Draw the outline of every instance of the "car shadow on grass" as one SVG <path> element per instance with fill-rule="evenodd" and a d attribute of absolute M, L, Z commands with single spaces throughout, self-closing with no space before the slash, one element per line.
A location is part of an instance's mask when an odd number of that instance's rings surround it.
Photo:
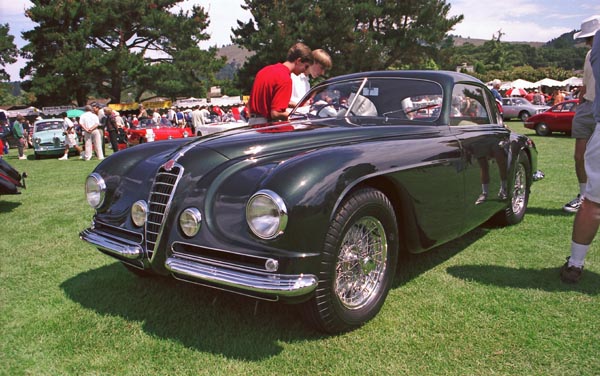
<path fill-rule="evenodd" d="M 578 284 L 566 284 L 560 281 L 559 274 L 560 266 L 549 268 L 539 269 L 517 268 L 493 265 L 462 265 L 447 268 L 447 272 L 454 277 L 483 284 L 501 287 L 524 289 L 533 289 L 551 292 L 555 292 L 574 291 L 589 295 L 596 295 L 600 294 L 600 274 L 588 270 L 584 270 L 582 278 Z"/>
<path fill-rule="evenodd" d="M 414 254 L 401 254 L 399 263 L 396 274 L 395 280 L 392 288 L 396 288 L 401 286 L 429 270 L 434 268 L 450 259 L 463 250 L 467 248 L 473 243 L 485 236 L 492 228 L 482 226 L 471 231 L 459 238 L 422 253 Z"/>
<path fill-rule="evenodd" d="M 179 342 L 186 347 L 235 359 L 255 361 L 275 356 L 282 351 L 281 341 L 290 342 L 314 340 L 327 337 L 314 330 L 302 320 L 299 306 L 260 301 L 234 294 L 162 277 L 139 277 L 131 274 L 119 262 L 78 274 L 62 283 L 61 287 L 69 298 L 80 305 L 101 315 L 119 316 L 129 321 L 141 322 L 144 331 L 150 335 Z"/>
<path fill-rule="evenodd" d="M 22 204 L 20 203 L 22 202 L 5 201 L 4 202 L 0 196 L 0 213 L 7 213 L 13 210 Z"/>

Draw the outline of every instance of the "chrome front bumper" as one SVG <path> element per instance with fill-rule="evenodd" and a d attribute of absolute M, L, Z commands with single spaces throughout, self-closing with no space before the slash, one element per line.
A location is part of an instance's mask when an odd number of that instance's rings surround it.
<path fill-rule="evenodd" d="M 164 266 L 174 277 L 188 282 L 205 283 L 213 287 L 221 287 L 226 290 L 230 289 L 235 292 L 268 300 L 277 300 L 281 297 L 298 297 L 308 294 L 316 289 L 318 282 L 317 276 L 307 274 L 291 275 L 277 274 L 249 268 L 238 267 L 232 264 L 214 263 L 209 260 L 193 260 L 172 256 L 167 259 Z M 90 228 L 80 232 L 80 238 L 112 256 L 125 262 L 137 264 L 144 260 L 144 251 L 141 244 L 127 240 L 96 228 Z"/>
<path fill-rule="evenodd" d="M 196 261 L 192 261 L 176 257 L 169 257 L 165 263 L 166 268 L 177 278 L 199 283 L 206 282 L 219 286 L 241 290 L 252 296 L 260 295 L 277 299 L 277 297 L 296 297 L 305 295 L 315 290 L 318 283 L 317 277 L 313 275 L 287 275 L 267 273 L 256 270 L 236 269 L 230 266 L 209 264 Z"/>
<path fill-rule="evenodd" d="M 133 242 L 128 242 L 121 238 L 116 237 L 108 233 L 89 228 L 80 233 L 80 238 L 85 241 L 113 255 L 130 260 L 134 260 L 141 259 L 143 255 L 143 250 L 140 244 Z"/>

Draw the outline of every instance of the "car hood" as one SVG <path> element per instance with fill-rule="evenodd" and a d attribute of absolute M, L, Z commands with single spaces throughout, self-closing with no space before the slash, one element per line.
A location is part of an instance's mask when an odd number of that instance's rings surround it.
<path fill-rule="evenodd" d="M 361 141 L 414 136 L 416 134 L 430 134 L 439 132 L 439 126 L 409 126 L 403 125 L 401 134 L 397 126 L 384 125 L 380 126 L 376 124 L 365 126 L 348 125 L 344 120 L 329 120 L 325 122 L 288 122 L 256 128 L 245 127 L 200 138 L 192 144 L 188 144 L 186 153 L 194 149 L 209 148 L 229 159 L 244 157 L 256 157 L 281 153 L 291 153 L 318 148 L 340 145 Z"/>
<path fill-rule="evenodd" d="M 57 137 L 63 140 L 64 136 L 63 134 L 64 130 L 49 130 L 45 131 L 40 131 L 36 132 L 33 134 L 33 138 L 39 138 L 42 142 L 47 141 L 51 141 L 56 137 Z"/>

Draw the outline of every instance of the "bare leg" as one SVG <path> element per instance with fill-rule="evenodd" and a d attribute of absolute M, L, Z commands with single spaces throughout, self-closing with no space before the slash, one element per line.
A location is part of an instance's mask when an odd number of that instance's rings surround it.
<path fill-rule="evenodd" d="M 598 230 L 600 223 L 600 204 L 586 199 L 585 198 L 575 218 L 573 227 L 572 240 L 577 243 L 587 245 L 591 244 Z"/>
<path fill-rule="evenodd" d="M 576 175 L 579 183 L 582 184 L 587 182 L 587 177 L 585 169 L 584 157 L 588 140 L 586 139 L 581 139 L 577 138 L 575 142 L 575 150 L 574 154 Z"/>

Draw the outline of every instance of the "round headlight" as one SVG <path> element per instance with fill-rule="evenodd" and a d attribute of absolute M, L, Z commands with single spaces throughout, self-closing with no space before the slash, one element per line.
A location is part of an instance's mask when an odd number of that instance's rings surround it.
<path fill-rule="evenodd" d="M 287 209 L 283 200 L 276 193 L 269 190 L 261 190 L 253 195 L 248 202 L 246 209 L 246 219 L 249 226 L 253 233 L 260 238 L 265 239 L 272 239 L 280 235 L 284 230 L 287 224 L 288 216 Z"/>
<path fill-rule="evenodd" d="M 181 214 L 179 218 L 179 223 L 181 230 L 187 237 L 191 237 L 195 236 L 198 232 L 201 226 L 202 218 L 201 214 L 199 210 L 195 208 L 186 208 Z"/>
<path fill-rule="evenodd" d="M 131 210 L 131 217 L 133 222 L 136 226 L 141 227 L 145 224 L 147 217 L 148 207 L 145 201 L 139 200 L 132 205 Z"/>
<path fill-rule="evenodd" d="M 86 180 L 85 189 L 86 197 L 88 204 L 94 208 L 97 208 L 101 206 L 105 198 L 106 186 L 105 182 L 101 176 L 97 173 L 90 174 Z"/>

